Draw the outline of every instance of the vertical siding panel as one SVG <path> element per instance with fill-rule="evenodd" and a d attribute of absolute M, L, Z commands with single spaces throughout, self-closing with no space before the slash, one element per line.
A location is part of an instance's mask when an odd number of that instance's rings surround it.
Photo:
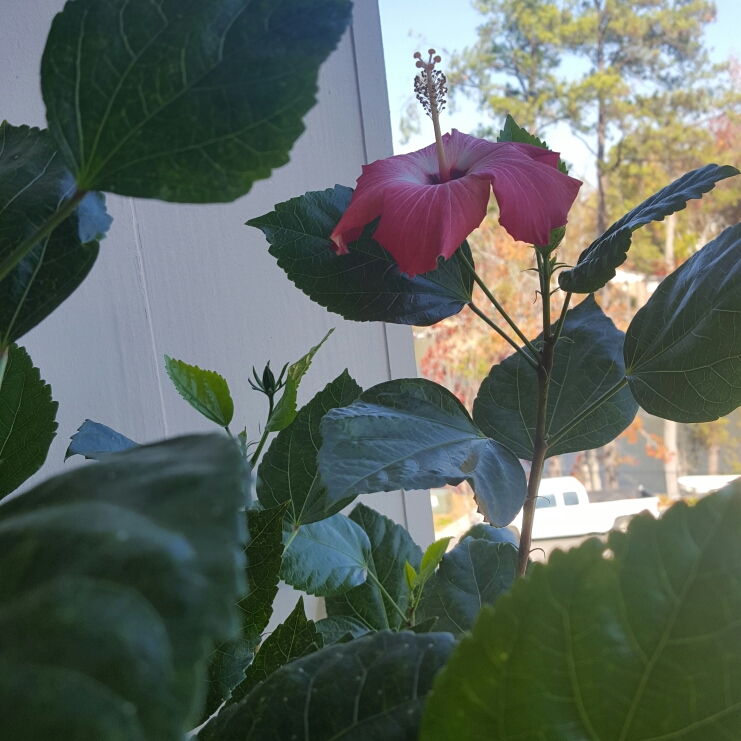
<path fill-rule="evenodd" d="M 22 339 L 60 404 L 59 432 L 44 468 L 31 483 L 80 463 L 62 463 L 69 437 L 87 417 L 105 423 L 141 442 L 214 428 L 180 399 L 163 372 L 164 353 L 219 371 L 230 382 L 236 409 L 234 428 L 245 425 L 251 438 L 257 437 L 266 412 L 263 398 L 251 391 L 246 380 L 253 365 L 260 368 L 270 359 L 275 367 L 298 358 L 333 326 L 337 330 L 317 358 L 300 389 L 300 405 L 346 368 L 366 388 L 389 378 L 416 375 L 409 327 L 348 322 L 316 305 L 293 286 L 268 253 L 263 235 L 243 222 L 272 209 L 274 204 L 305 192 L 355 182 L 364 163 L 392 154 L 392 143 L 377 0 L 356 0 L 353 27 L 320 72 L 319 103 L 306 118 L 306 130 L 291 153 L 291 162 L 233 204 L 190 206 L 106 196 L 115 223 L 101 246 L 100 258 L 85 283 L 52 316 Z M 3 101 L 3 116 L 13 124 L 45 125 L 38 76 L 41 54 L 53 15 L 62 9 L 65 0 L 11 0 L 3 5 L 3 22 L 0 26 L 0 97 Z M 372 505 L 409 527 L 423 544 L 431 538 L 429 499 L 422 495 L 393 493 L 368 496 Z"/>

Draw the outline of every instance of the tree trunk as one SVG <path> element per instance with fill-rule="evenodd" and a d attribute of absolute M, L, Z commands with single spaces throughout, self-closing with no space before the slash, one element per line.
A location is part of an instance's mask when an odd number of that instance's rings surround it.
<path fill-rule="evenodd" d="M 555 478 L 563 476 L 563 466 L 561 456 L 554 456 L 549 459 L 548 468 L 548 477 Z"/>
<path fill-rule="evenodd" d="M 597 128 L 597 187 L 598 193 L 597 216 L 597 227 L 599 235 L 603 234 L 607 228 L 606 185 L 606 143 L 607 125 L 604 95 L 601 91 L 598 95 Z M 599 17 L 597 47 L 596 51 L 597 59 L 597 66 L 600 74 L 604 73 L 605 68 L 604 47 L 605 43 L 604 36 L 604 18 Z M 600 16 L 605 13 L 602 7 Z"/>
<path fill-rule="evenodd" d="M 711 443 L 708 448 L 708 475 L 717 475 L 719 472 L 719 461 L 720 445 L 716 443 Z"/>
<path fill-rule="evenodd" d="M 586 451 L 586 462 L 590 476 L 590 491 L 602 491 L 602 483 L 597 455 L 595 450 Z"/>
<path fill-rule="evenodd" d="M 619 488 L 618 477 L 618 459 L 617 440 L 613 440 L 599 450 L 599 458 L 602 464 L 604 475 L 604 486 L 605 490 L 615 490 Z"/>
<path fill-rule="evenodd" d="M 666 494 L 672 499 L 679 499 L 678 481 L 678 463 L 679 459 L 677 443 L 678 423 L 670 420 L 664 420 L 664 443 L 666 455 L 664 465 Z M 672 214 L 666 217 L 665 248 L 664 252 L 666 272 L 672 272 L 675 266 L 674 249 L 676 222 L 676 214 Z"/>
<path fill-rule="evenodd" d="M 666 217 L 665 250 L 665 266 L 667 273 L 674 271 L 675 267 L 675 260 L 674 249 L 677 214 L 674 213 Z"/>
<path fill-rule="evenodd" d="M 677 441 L 678 423 L 671 420 L 664 420 L 664 432 L 663 439 L 666 456 L 664 463 L 666 494 L 671 499 L 679 499 L 678 479 L 678 452 Z"/>

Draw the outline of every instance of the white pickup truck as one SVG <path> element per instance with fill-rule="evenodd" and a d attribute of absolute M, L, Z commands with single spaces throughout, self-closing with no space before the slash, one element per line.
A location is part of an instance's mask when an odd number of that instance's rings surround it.
<path fill-rule="evenodd" d="M 606 533 L 613 529 L 624 529 L 631 518 L 640 512 L 647 511 L 655 517 L 659 517 L 659 501 L 657 497 L 649 497 L 590 503 L 587 492 L 583 485 L 574 477 L 543 478 L 539 490 L 533 528 L 533 540 L 549 539 Z M 509 527 L 519 535 L 522 524 L 522 512 L 520 512 Z"/>

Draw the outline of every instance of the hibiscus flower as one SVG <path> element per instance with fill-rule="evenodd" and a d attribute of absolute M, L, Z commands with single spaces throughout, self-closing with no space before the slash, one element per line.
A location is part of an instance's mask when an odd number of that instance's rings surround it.
<path fill-rule="evenodd" d="M 496 143 L 463 134 L 454 129 L 434 144 L 416 152 L 392 157 L 364 166 L 349 207 L 331 234 L 334 251 L 339 255 L 348 254 L 348 245 L 359 237 L 364 226 L 381 216 L 374 237 L 395 259 L 401 271 L 411 276 L 436 269 L 440 255 L 448 260 L 460 245 L 485 218 L 491 188 L 497 200 L 500 223 L 514 239 L 536 245 L 548 245 L 551 229 L 565 225 L 568 213 L 582 183 L 557 170 L 559 154 L 542 148 L 520 143 Z"/>

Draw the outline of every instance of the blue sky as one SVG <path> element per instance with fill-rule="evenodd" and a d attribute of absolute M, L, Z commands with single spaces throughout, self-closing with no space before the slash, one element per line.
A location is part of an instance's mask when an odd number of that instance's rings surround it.
<path fill-rule="evenodd" d="M 452 52 L 473 44 L 476 39 L 476 29 L 482 18 L 473 8 L 468 0 L 379 0 L 395 149 L 397 153 L 416 150 L 432 142 L 432 127 L 424 131 L 422 136 L 413 137 L 407 145 L 400 145 L 399 121 L 411 94 L 415 72 L 413 54 L 417 50 L 424 51 L 431 46 L 444 55 L 442 67 L 445 63 L 445 51 Z M 716 0 L 718 11 L 718 21 L 710 26 L 706 35 L 706 43 L 713 49 L 712 57 L 717 60 L 726 59 L 730 53 L 741 57 L 741 43 L 738 30 L 741 25 L 741 0 Z M 571 135 L 565 127 L 550 130 L 547 140 L 552 149 L 561 151 L 573 165 L 573 175 L 589 181 L 593 181 L 591 156 L 582 143 Z M 475 104 L 460 97 L 457 101 L 455 113 L 443 112 L 442 122 L 443 131 L 457 128 L 467 133 L 486 119 L 476 109 Z"/>

